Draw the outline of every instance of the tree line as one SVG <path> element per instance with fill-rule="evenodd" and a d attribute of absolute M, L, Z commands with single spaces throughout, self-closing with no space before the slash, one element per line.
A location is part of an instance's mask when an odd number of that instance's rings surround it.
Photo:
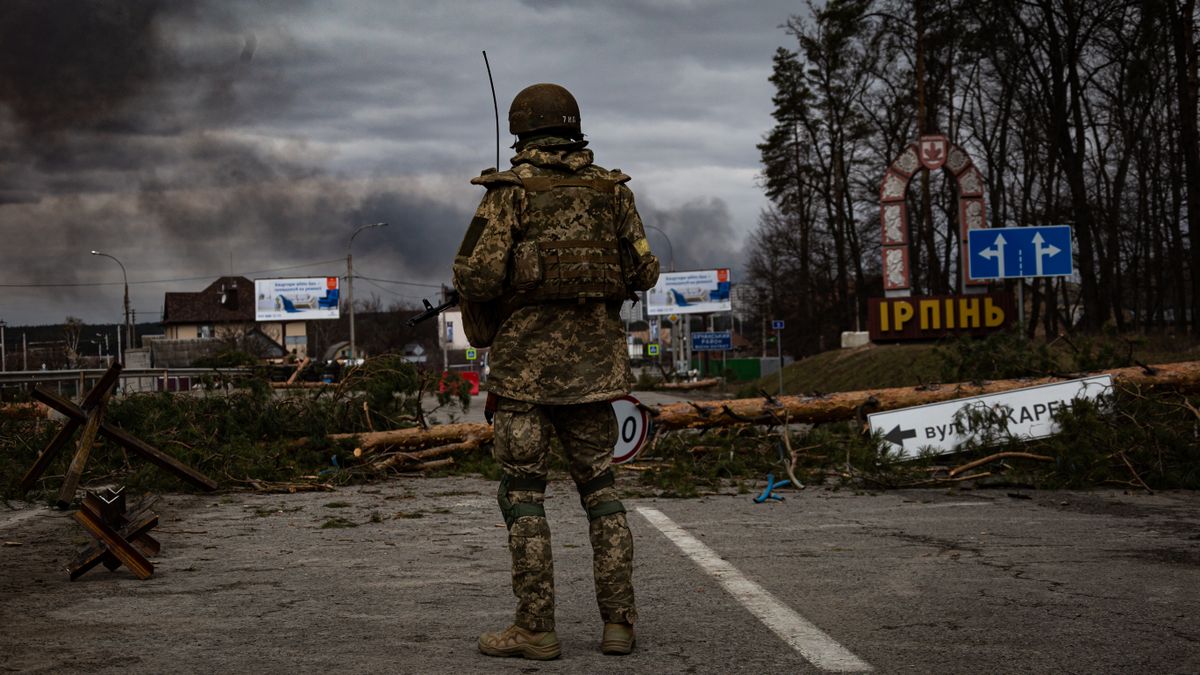
<path fill-rule="evenodd" d="M 763 166 L 762 185 L 770 202 L 748 244 L 747 280 L 760 291 L 761 310 L 811 328 L 787 335 L 785 348 L 800 355 L 830 348 L 842 330 L 865 329 L 867 298 L 882 296 L 879 209 L 880 182 L 887 166 L 920 135 L 942 134 L 968 152 L 985 177 L 988 227 L 1072 224 L 1075 236 L 1075 279 L 1035 279 L 1026 285 L 1029 331 L 1163 329 L 1200 333 L 1200 209 L 1196 0 L 1028 0 L 992 4 L 959 0 L 830 0 L 789 18 L 784 26 L 794 45 L 776 50 L 771 77 L 775 122 L 759 146 Z M 907 196 L 913 295 L 942 294 L 957 291 L 960 241 L 955 180 L 945 173 L 926 174 L 913 178 Z"/>

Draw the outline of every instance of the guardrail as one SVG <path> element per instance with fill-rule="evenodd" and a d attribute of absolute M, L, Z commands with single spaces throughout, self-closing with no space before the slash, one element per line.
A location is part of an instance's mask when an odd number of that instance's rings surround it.
<path fill-rule="evenodd" d="M 49 370 L 11 371 L 0 373 L 0 399 L 10 399 L 18 392 L 28 392 L 38 383 L 54 390 L 61 395 L 79 398 L 94 385 L 104 373 L 105 369 L 75 369 L 71 370 Z M 127 369 L 120 373 L 119 392 L 188 391 L 204 377 L 250 374 L 251 368 L 158 368 L 154 369 Z"/>

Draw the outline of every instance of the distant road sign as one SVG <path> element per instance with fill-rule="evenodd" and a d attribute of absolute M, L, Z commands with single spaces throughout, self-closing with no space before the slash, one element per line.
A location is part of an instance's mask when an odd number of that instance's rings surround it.
<path fill-rule="evenodd" d="M 1000 432 L 1027 439 L 1035 439 L 1055 435 L 1060 430 L 1052 417 L 1057 410 L 1071 407 L 1076 399 L 1093 399 L 1112 390 L 1112 376 L 1099 376 L 1014 390 L 982 396 L 952 400 L 928 405 L 868 414 L 868 421 L 872 431 L 882 431 L 891 448 L 905 457 L 916 457 L 919 449 L 929 447 L 939 454 L 953 452 L 963 443 L 976 437 L 976 429 L 971 428 L 966 414 L 972 410 L 997 414 L 1005 411 Z"/>
<path fill-rule="evenodd" d="M 1071 276 L 1073 272 L 1071 227 L 1067 225 L 974 229 L 968 231 L 969 279 L 973 280 L 1065 276 Z"/>
<path fill-rule="evenodd" d="M 772 320 L 772 330 L 783 330 L 785 325 L 784 320 Z"/>
<path fill-rule="evenodd" d="M 469 361 L 473 361 L 477 359 L 478 354 L 476 348 L 468 348 L 466 351 L 466 359 Z"/>
<path fill-rule="evenodd" d="M 647 345 L 647 356 L 658 356 L 660 352 L 660 347 L 657 343 L 652 343 Z"/>
<path fill-rule="evenodd" d="M 692 349 L 695 351 L 728 351 L 732 350 L 732 334 L 728 331 L 718 331 L 716 332 L 698 332 L 692 334 Z"/>
<path fill-rule="evenodd" d="M 617 439 L 613 452 L 613 463 L 620 464 L 628 462 L 635 458 L 645 442 L 650 425 L 649 415 L 640 405 L 638 400 L 631 396 L 626 396 L 612 400 L 612 405 L 616 418 L 618 432 Z"/>

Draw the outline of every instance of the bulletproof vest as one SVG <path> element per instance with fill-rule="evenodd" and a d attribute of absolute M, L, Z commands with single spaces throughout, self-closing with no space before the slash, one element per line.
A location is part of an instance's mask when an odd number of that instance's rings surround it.
<path fill-rule="evenodd" d="M 528 302 L 571 300 L 624 300 L 628 295 L 623 273 L 617 234 L 615 209 L 619 180 L 598 177 L 550 176 L 520 177 L 525 193 L 520 216 L 524 237 L 513 249 L 511 281 L 519 299 Z"/>

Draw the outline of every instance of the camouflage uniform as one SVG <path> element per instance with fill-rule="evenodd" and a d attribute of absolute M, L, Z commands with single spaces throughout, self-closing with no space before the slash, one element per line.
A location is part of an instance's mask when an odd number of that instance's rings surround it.
<path fill-rule="evenodd" d="M 623 184 L 629 177 L 594 166 L 591 151 L 568 139 L 548 138 L 529 143 L 513 158 L 511 171 L 484 174 L 471 182 L 488 187 L 454 265 L 454 284 L 466 301 L 499 303 L 501 319 L 491 345 L 489 389 L 500 397 L 496 410 L 494 452 L 504 474 L 498 497 L 509 527 L 513 591 L 519 601 L 514 624 L 532 631 L 554 630 L 554 588 L 550 530 L 542 507 L 551 436 L 559 438 L 589 517 L 597 601 L 605 623 L 634 623 L 636 616 L 632 583 L 632 539 L 623 509 L 612 486 L 611 459 L 617 432 L 610 399 L 629 393 L 632 381 L 618 299 L 525 302 L 513 287 L 513 250 L 523 240 L 531 213 L 530 180 L 544 177 L 609 181 L 616 238 L 633 250 L 634 268 L 627 291 L 650 288 L 658 276 L 658 263 L 649 250 L 631 191 Z M 580 199 L 595 197 L 587 190 L 579 190 Z"/>

